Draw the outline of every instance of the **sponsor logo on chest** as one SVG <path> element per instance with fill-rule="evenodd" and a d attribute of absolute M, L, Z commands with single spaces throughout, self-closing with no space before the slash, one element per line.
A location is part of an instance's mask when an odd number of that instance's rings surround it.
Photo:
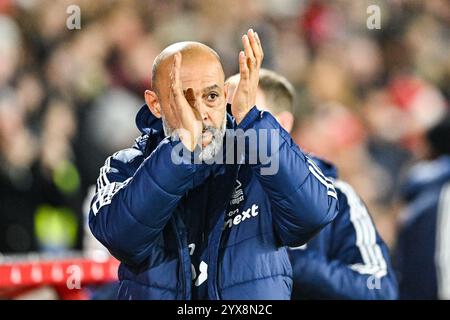
<path fill-rule="evenodd" d="M 225 221 L 224 225 L 224 229 L 233 227 L 234 226 L 238 225 L 244 221 L 253 217 L 256 217 L 259 213 L 259 209 L 258 205 L 254 204 L 251 207 L 239 213 L 239 209 L 236 209 L 228 212 L 227 217 L 230 217 Z"/>

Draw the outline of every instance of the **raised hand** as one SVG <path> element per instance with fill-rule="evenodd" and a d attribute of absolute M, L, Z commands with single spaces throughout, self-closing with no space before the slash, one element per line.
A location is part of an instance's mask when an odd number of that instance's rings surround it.
<path fill-rule="evenodd" d="M 174 56 L 174 60 L 170 76 L 171 80 L 170 100 L 170 106 L 176 119 L 176 129 L 180 139 L 187 149 L 191 151 L 195 150 L 195 146 L 201 142 L 201 138 L 203 125 L 199 114 L 191 106 L 186 99 L 182 89 L 180 74 L 182 55 L 179 51 Z M 187 94 L 192 94 L 192 92 L 187 92 Z M 187 91 L 192 90 L 190 87 Z"/>
<path fill-rule="evenodd" d="M 242 40 L 244 51 L 239 52 L 239 58 L 240 80 L 234 93 L 232 101 L 232 113 L 238 125 L 254 105 L 255 105 L 256 95 L 259 79 L 259 72 L 262 62 L 264 54 L 258 34 L 251 29 L 249 29 L 246 35 L 242 36 Z"/>

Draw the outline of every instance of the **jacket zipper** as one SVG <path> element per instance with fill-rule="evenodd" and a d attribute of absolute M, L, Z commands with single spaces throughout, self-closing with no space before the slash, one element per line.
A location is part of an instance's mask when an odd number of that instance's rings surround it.
<path fill-rule="evenodd" d="M 218 224 L 220 227 L 219 231 L 213 230 L 219 233 L 219 236 L 216 242 L 217 246 L 213 251 L 215 255 L 214 258 L 214 276 L 213 280 L 214 288 L 214 298 L 217 300 L 221 300 L 218 287 L 219 277 L 220 268 L 218 264 L 219 257 L 220 245 L 224 229 L 223 228 L 225 215 L 228 207 L 228 203 L 231 196 L 234 190 L 234 183 L 238 177 L 240 168 L 240 165 L 239 165 L 233 178 L 233 186 L 227 198 L 226 196 L 225 208 L 221 214 L 215 227 L 215 229 L 218 228 Z"/>

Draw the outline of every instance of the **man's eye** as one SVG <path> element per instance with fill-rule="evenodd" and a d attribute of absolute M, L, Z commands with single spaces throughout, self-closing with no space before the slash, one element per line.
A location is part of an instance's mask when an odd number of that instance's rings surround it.
<path fill-rule="evenodd" d="M 207 99 L 210 103 L 211 102 L 215 101 L 218 97 L 219 95 L 216 93 L 210 93 L 209 95 L 208 93 Z"/>

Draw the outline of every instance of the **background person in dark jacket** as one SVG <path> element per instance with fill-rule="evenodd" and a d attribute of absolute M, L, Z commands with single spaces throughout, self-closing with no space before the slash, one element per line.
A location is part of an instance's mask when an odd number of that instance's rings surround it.
<path fill-rule="evenodd" d="M 397 249 L 400 295 L 400 299 L 450 299 L 450 117 L 448 116 L 428 132 L 427 139 L 430 152 L 430 158 L 417 164 L 411 168 L 403 188 L 403 198 L 407 205 L 402 213 L 400 221 L 400 228 L 397 241 Z"/>
<path fill-rule="evenodd" d="M 257 35 L 251 29 L 242 39 L 244 50 L 238 55 L 241 79 L 234 93 L 231 109 L 234 119 L 226 115 L 226 92 L 224 88 L 224 74 L 217 54 L 207 46 L 192 42 L 177 43 L 166 48 L 154 61 L 152 91 L 147 90 L 145 96 L 147 104 L 138 113 L 136 123 L 143 134 L 132 148 L 120 151 L 108 158 L 101 169 L 90 211 L 90 227 L 93 233 L 122 263 L 119 269 L 120 286 L 118 296 L 123 299 L 290 299 L 292 287 L 292 270 L 286 247 L 303 244 L 335 217 L 337 210 L 337 197 L 332 183 L 325 178 L 312 160 L 308 159 L 271 115 L 254 107 L 262 55 L 261 44 Z M 222 141 L 225 124 L 229 129 L 238 128 L 247 133 L 251 131 L 262 134 L 252 150 L 264 148 L 270 156 L 277 157 L 279 164 L 278 171 L 271 175 L 264 175 L 262 170 L 267 164 L 258 159 L 256 163 L 244 164 L 211 165 L 189 161 L 174 163 L 172 156 L 179 143 L 172 135 L 175 129 L 183 129 L 180 137 L 185 149 L 201 151 L 202 158 L 206 159 L 218 152 L 216 146 Z M 272 145 L 273 138 L 279 140 L 279 144 Z M 250 157 L 247 149 L 244 157 Z"/>
<path fill-rule="evenodd" d="M 336 180 L 335 185 L 339 202 L 339 211 L 335 219 L 306 244 L 289 250 L 289 254 L 292 264 L 294 275 L 294 287 L 292 299 L 397 299 L 397 283 L 391 265 L 388 249 L 378 233 L 366 207 L 353 188 L 342 180 Z M 256 102 L 258 106 L 271 112 L 283 127 L 290 133 L 294 124 L 295 91 L 287 79 L 276 73 L 265 69 L 261 70 Z M 322 160 L 314 158 L 315 162 L 325 175 L 333 180 L 338 179 L 336 167 Z M 233 88 L 239 82 L 239 75 L 235 75 L 226 81 Z"/>

